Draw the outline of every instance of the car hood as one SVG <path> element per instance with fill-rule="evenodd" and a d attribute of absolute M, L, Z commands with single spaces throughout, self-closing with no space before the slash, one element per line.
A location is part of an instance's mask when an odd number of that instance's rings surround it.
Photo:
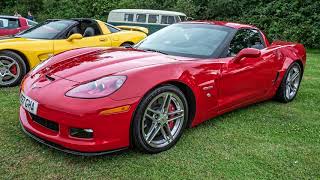
<path fill-rule="evenodd" d="M 104 49 L 89 50 L 85 53 L 81 53 L 75 56 L 69 57 L 62 59 L 63 53 L 51 59 L 49 63 L 39 71 L 42 74 L 49 76 L 54 76 L 65 79 L 81 83 L 84 82 L 89 81 L 113 74 L 132 69 L 161 64 L 173 63 L 177 61 L 176 57 L 169 56 L 158 53 L 146 52 L 138 50 L 121 48 L 102 48 Z"/>
<path fill-rule="evenodd" d="M 22 38 L 17 38 L 10 36 L 1 36 L 0 39 L 0 44 L 5 43 L 17 43 L 19 42 L 24 43 L 30 41 L 36 41 L 32 39 Z"/>

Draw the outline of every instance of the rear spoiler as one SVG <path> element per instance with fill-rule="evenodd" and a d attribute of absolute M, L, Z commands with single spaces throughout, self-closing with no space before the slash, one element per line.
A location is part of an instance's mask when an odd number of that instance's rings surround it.
<path fill-rule="evenodd" d="M 135 31 L 139 31 L 144 33 L 147 34 L 149 33 L 149 30 L 147 28 L 136 26 L 115 26 L 118 28 L 122 30 Z"/>

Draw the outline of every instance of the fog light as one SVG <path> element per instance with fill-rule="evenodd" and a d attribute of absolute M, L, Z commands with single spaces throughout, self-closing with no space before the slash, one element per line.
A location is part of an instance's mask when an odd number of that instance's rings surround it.
<path fill-rule="evenodd" d="M 70 136 L 78 138 L 93 138 L 93 131 L 92 129 L 88 129 L 74 128 L 70 128 Z"/>

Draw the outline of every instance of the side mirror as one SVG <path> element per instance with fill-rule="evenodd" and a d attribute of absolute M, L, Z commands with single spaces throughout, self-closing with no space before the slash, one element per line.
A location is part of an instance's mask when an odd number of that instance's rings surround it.
<path fill-rule="evenodd" d="M 261 53 L 260 50 L 252 48 L 247 48 L 242 50 L 236 55 L 235 59 L 234 57 L 234 62 L 236 63 L 240 62 L 243 58 L 256 58 L 260 57 Z"/>
<path fill-rule="evenodd" d="M 77 33 L 70 35 L 67 40 L 68 41 L 70 42 L 76 39 L 82 39 L 83 37 L 81 34 Z"/>

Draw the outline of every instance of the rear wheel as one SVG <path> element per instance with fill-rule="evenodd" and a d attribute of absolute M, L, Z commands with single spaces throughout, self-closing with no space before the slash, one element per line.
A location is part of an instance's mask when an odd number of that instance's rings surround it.
<path fill-rule="evenodd" d="M 22 58 L 17 54 L 11 51 L 1 51 L 0 54 L 0 87 L 6 87 L 15 86 L 19 84 L 26 73 L 26 65 Z"/>
<path fill-rule="evenodd" d="M 187 123 L 188 116 L 188 112 L 187 101 L 184 95 L 177 87 L 170 85 L 165 85 L 154 90 L 150 93 L 145 96 L 138 107 L 133 122 L 133 141 L 135 146 L 139 149 L 144 152 L 151 153 L 157 153 L 168 149 L 175 145 L 178 140 L 181 136 L 184 129 Z"/>
<path fill-rule="evenodd" d="M 291 64 L 286 73 L 281 83 L 277 92 L 276 97 L 279 101 L 286 103 L 291 101 L 296 97 L 300 84 L 302 76 L 302 70 L 300 65 L 296 62 L 292 63 L 294 64 Z"/>

